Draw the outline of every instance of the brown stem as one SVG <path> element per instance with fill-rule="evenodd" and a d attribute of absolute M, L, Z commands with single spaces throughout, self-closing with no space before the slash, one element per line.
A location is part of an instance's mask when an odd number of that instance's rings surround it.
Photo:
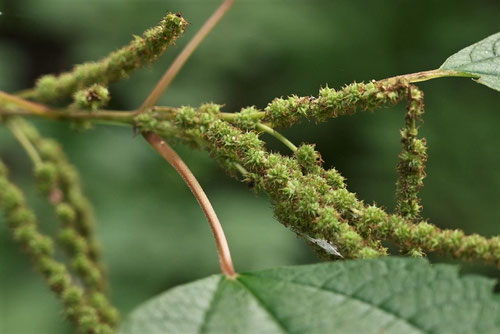
<path fill-rule="evenodd" d="M 209 200 L 197 180 L 187 166 L 172 148 L 159 136 L 153 133 L 142 133 L 143 136 L 154 149 L 174 167 L 184 180 L 193 193 L 205 214 L 214 234 L 219 256 L 219 260 L 222 273 L 229 277 L 236 277 L 228 245 L 221 225 Z M 154 106 L 176 76 L 185 63 L 203 40 L 230 8 L 233 4 L 235 0 L 224 0 L 223 2 L 205 23 L 176 58 L 170 66 L 141 106 L 136 112 L 136 114 Z"/>
<path fill-rule="evenodd" d="M 203 40 L 214 27 L 232 6 L 235 0 L 225 0 L 205 23 L 176 58 L 174 61 L 157 84 L 153 90 L 143 103 L 139 110 L 142 111 L 154 106 L 176 76 L 185 63 Z"/>
<path fill-rule="evenodd" d="M 187 166 L 172 148 L 159 136 L 153 133 L 145 133 L 144 137 L 163 158 L 169 162 L 182 177 L 196 198 L 206 216 L 209 223 L 212 229 L 216 242 L 221 270 L 223 274 L 229 277 L 235 277 L 236 275 L 233 265 L 228 244 L 224 232 L 215 212 L 210 202 L 202 188 L 192 173 Z"/>
<path fill-rule="evenodd" d="M 0 100 L 3 100 L 21 107 L 25 109 L 29 110 L 36 114 L 43 115 L 45 115 L 50 112 L 49 108 L 43 105 L 29 101 L 19 97 L 0 91 Z"/>

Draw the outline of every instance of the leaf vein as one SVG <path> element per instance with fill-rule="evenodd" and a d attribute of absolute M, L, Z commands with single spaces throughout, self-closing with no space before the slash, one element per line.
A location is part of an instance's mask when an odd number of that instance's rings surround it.
<path fill-rule="evenodd" d="M 358 296 L 354 296 L 335 289 L 329 289 L 324 287 L 320 287 L 303 283 L 304 282 L 300 282 L 286 281 L 289 283 L 301 286 L 309 287 L 309 288 L 327 292 L 342 295 L 342 296 L 354 299 L 363 304 L 378 308 L 385 313 L 391 315 L 396 318 L 406 323 L 413 328 L 418 331 L 423 331 L 418 326 L 418 324 L 414 323 L 409 319 L 406 319 L 395 313 L 391 310 L 385 307 L 362 299 Z M 262 279 L 266 279 L 276 281 L 281 281 L 275 278 L 269 277 L 259 277 Z"/>
<path fill-rule="evenodd" d="M 244 287 L 259 305 L 263 306 L 262 307 L 270 317 L 278 326 L 283 332 L 284 333 L 290 333 L 284 323 L 278 318 L 276 314 L 274 314 L 268 306 L 251 288 L 242 281 L 238 279 L 236 281 Z"/>

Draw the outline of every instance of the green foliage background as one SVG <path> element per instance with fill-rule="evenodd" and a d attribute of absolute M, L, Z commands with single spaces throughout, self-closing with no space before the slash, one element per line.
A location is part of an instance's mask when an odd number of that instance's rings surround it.
<path fill-rule="evenodd" d="M 314 95 L 322 84 L 337 87 L 355 81 L 364 81 L 436 68 L 451 54 L 499 30 L 500 3 L 496 1 L 422 1 L 238 0 L 233 9 L 201 46 L 182 71 L 162 100 L 164 106 L 196 105 L 210 101 L 225 104 L 225 112 L 253 104 L 263 108 L 273 97 L 291 94 Z M 73 162 L 79 167 L 87 193 L 94 204 L 100 238 L 112 285 L 112 300 L 125 314 L 138 303 L 175 285 L 218 272 L 215 248 L 209 228 L 195 200 L 178 175 L 129 129 L 99 126 L 94 130 L 78 133 L 71 131 L 67 123 L 36 121 L 42 133 L 60 139 Z M 154 66 L 136 73 L 127 81 L 112 85 L 112 109 L 130 109 L 138 107 L 170 62 L 221 1 L 211 0 L 126 0 L 70 0 L 25 1 L 0 0 L 0 90 L 12 92 L 31 86 L 35 78 L 44 73 L 70 69 L 73 64 L 100 58 L 159 21 L 167 10 L 180 11 L 192 24 L 183 38 Z M 499 234 L 500 157 L 498 128 L 500 113 L 498 93 L 465 79 L 445 79 L 419 84 L 426 94 L 426 112 L 422 133 L 428 138 L 429 150 L 428 176 L 423 193 L 424 215 L 440 227 L 455 227 L 485 235 Z M 394 206 L 395 168 L 400 147 L 398 129 L 403 126 L 403 105 L 395 108 L 336 119 L 322 124 L 305 123 L 283 132 L 295 143 L 305 142 L 316 143 L 327 166 L 336 166 L 348 179 L 349 188 L 367 202 L 376 202 L 390 209 Z M 225 176 L 205 153 L 177 145 L 179 151 L 206 190 L 226 229 L 237 271 L 246 271 L 280 265 L 316 262 L 317 258 L 293 233 L 274 221 L 270 205 L 265 196 L 255 196 L 245 186 Z M 62 319 L 58 304 L 14 244 L 0 218 L 0 333 L 68 333 L 72 330 Z M 0 131 L 0 154 L 9 165 L 14 178 L 27 192 L 31 203 L 38 210 L 42 229 L 51 232 L 58 224 L 50 208 L 33 188 L 29 161 L 24 153 L 3 127 Z M 490 268 L 469 268 L 498 277 L 500 273 Z M 281 150 L 281 146 L 270 138 L 270 148 Z"/>

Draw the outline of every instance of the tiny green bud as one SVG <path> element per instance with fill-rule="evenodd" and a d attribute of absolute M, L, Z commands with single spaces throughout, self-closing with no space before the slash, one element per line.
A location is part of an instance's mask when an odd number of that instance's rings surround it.
<path fill-rule="evenodd" d="M 259 112 L 257 108 L 253 106 L 252 107 L 248 107 L 243 109 L 238 113 L 237 114 L 235 121 L 236 126 L 244 130 L 254 130 L 258 121 L 254 116 L 257 112 Z"/>
<path fill-rule="evenodd" d="M 23 244 L 27 244 L 32 240 L 33 240 L 39 235 L 36 228 L 36 225 L 32 224 L 25 224 L 27 225 L 22 225 L 15 229 L 14 232 L 14 240 L 18 241 Z"/>
<path fill-rule="evenodd" d="M 425 256 L 425 255 L 421 249 L 419 248 L 413 248 L 409 250 L 408 253 L 409 256 L 417 258 L 421 258 Z"/>
<path fill-rule="evenodd" d="M 49 139 L 43 139 L 45 140 L 41 141 L 37 147 L 39 151 L 40 155 L 43 160 L 48 160 L 53 161 L 57 160 L 61 157 L 62 153 L 62 150 L 60 145 L 56 141 Z"/>
<path fill-rule="evenodd" d="M 314 149 L 315 145 L 309 145 L 303 144 L 297 148 L 294 154 L 298 162 L 302 168 L 306 171 L 310 171 L 316 166 L 322 162 L 321 157 L 319 153 Z"/>
<path fill-rule="evenodd" d="M 30 241 L 30 247 L 34 255 L 37 257 L 44 255 L 47 256 L 52 256 L 54 251 L 54 246 L 51 238 L 49 237 L 38 234 L 38 236 L 37 236 Z"/>
<path fill-rule="evenodd" d="M 22 193 L 20 189 L 13 185 L 7 182 L 3 183 L 3 181 L 0 185 L 0 206 L 4 208 L 7 214 L 8 214 L 14 209 L 24 203 L 24 198 Z"/>
<path fill-rule="evenodd" d="M 47 195 L 56 185 L 57 175 L 57 168 L 54 163 L 48 162 L 43 162 L 36 165 L 35 168 L 35 176 L 37 180 L 37 184 L 38 188 L 42 193 Z"/>
<path fill-rule="evenodd" d="M 71 282 L 71 280 L 67 273 L 63 273 L 59 274 L 56 274 L 49 278 L 48 283 L 49 286 L 51 290 L 58 294 L 60 294 L 70 286 Z"/>
<path fill-rule="evenodd" d="M 82 302 L 83 298 L 83 293 L 82 289 L 74 286 L 67 288 L 63 293 L 62 298 L 64 305 L 69 306 L 76 306 Z"/>
<path fill-rule="evenodd" d="M 365 259 L 369 259 L 379 257 L 380 255 L 378 251 L 374 249 L 369 247 L 363 247 L 363 248 L 359 250 L 358 254 L 359 258 Z"/>
<path fill-rule="evenodd" d="M 72 206 L 67 203 L 58 203 L 56 207 L 56 213 L 59 218 L 64 222 L 66 223 L 73 222 L 76 218 L 76 213 Z"/>
<path fill-rule="evenodd" d="M 17 226 L 33 224 L 35 223 L 35 214 L 30 210 L 23 206 L 19 206 L 10 211 L 7 217 L 7 221 L 10 227 L 15 229 Z"/>
<path fill-rule="evenodd" d="M 187 127 L 191 126 L 195 124 L 195 118 L 197 114 L 194 108 L 185 106 L 184 106 L 180 108 L 179 109 L 176 116 L 175 121 L 176 124 L 181 127 Z"/>
<path fill-rule="evenodd" d="M 87 88 L 76 92 L 73 95 L 75 106 L 81 109 L 86 109 L 92 111 L 96 111 L 100 109 L 105 106 L 109 102 L 110 98 L 109 92 L 107 88 L 99 84 L 95 84 Z"/>

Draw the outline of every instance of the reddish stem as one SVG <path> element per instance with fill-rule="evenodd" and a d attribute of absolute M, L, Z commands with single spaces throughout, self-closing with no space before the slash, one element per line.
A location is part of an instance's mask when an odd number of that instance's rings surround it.
<path fill-rule="evenodd" d="M 153 133 L 143 133 L 144 137 L 163 158 L 169 162 L 182 177 L 196 198 L 206 216 L 214 235 L 218 251 L 220 265 L 222 273 L 229 277 L 235 277 L 236 275 L 233 265 L 228 244 L 220 222 L 210 202 L 202 188 L 195 177 L 187 166 L 172 148 L 159 136 Z"/>
<path fill-rule="evenodd" d="M 139 110 L 140 111 L 153 107 L 176 76 L 185 63 L 203 40 L 232 6 L 235 0 L 225 0 L 204 24 L 176 58 L 174 61 L 157 84 L 153 90 L 143 103 Z"/>

